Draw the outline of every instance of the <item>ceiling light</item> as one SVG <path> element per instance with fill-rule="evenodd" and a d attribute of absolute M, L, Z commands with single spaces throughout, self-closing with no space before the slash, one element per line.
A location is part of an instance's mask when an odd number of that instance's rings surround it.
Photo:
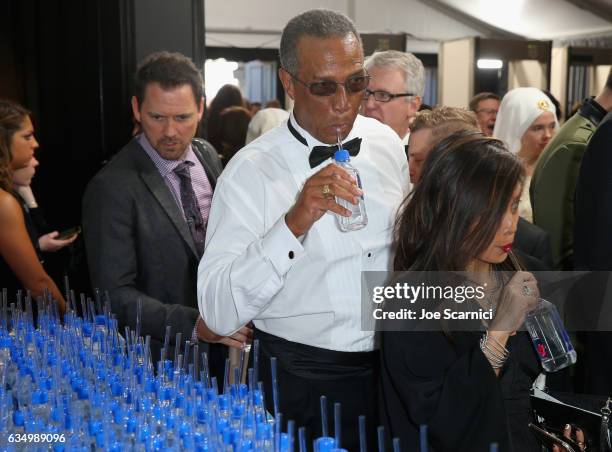
<path fill-rule="evenodd" d="M 501 69 L 503 65 L 503 64 L 502 60 L 496 59 L 480 59 L 478 60 L 477 61 L 477 67 L 480 69 Z"/>

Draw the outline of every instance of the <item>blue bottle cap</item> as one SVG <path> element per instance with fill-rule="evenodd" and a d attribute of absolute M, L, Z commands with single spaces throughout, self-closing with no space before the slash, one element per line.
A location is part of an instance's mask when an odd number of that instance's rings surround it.
<path fill-rule="evenodd" d="M 12 417 L 13 419 L 13 424 L 16 426 L 20 426 L 18 427 L 24 426 L 24 415 L 22 411 L 20 410 L 15 410 Z"/>
<path fill-rule="evenodd" d="M 97 448 L 102 448 L 100 449 L 104 450 L 105 442 L 105 437 L 104 432 L 100 430 L 95 434 L 96 444 Z"/>
<path fill-rule="evenodd" d="M 254 390 L 253 392 L 254 404 L 257 405 L 263 405 L 263 397 L 262 392 L 258 390 Z"/>
<path fill-rule="evenodd" d="M 340 162 L 345 162 L 349 160 L 350 159 L 350 155 L 348 151 L 344 149 L 340 149 L 334 153 L 334 160 Z"/>
<path fill-rule="evenodd" d="M 330 437 L 321 437 L 316 439 L 315 444 L 315 449 L 319 452 L 331 452 L 331 450 L 336 448 L 336 446 L 335 439 Z"/>
<path fill-rule="evenodd" d="M 242 400 L 248 396 L 249 389 L 247 385 L 245 384 L 241 384 L 239 387 L 239 395 Z"/>
<path fill-rule="evenodd" d="M 93 325 L 89 322 L 84 322 L 82 328 L 83 336 L 87 337 L 91 337 L 93 329 Z"/>
<path fill-rule="evenodd" d="M 166 419 L 166 428 L 169 429 L 173 429 L 176 423 L 176 416 L 171 412 L 166 416 L 165 421 Z"/>
<path fill-rule="evenodd" d="M 109 447 L 109 452 L 121 452 L 122 450 L 123 445 L 119 442 L 115 441 L 116 442 L 111 443 Z"/>
<path fill-rule="evenodd" d="M 224 394 L 219 396 L 218 401 L 219 405 L 219 409 L 222 411 L 229 411 L 230 405 L 230 397 Z"/>
<path fill-rule="evenodd" d="M 128 412 L 128 417 L 126 425 L 126 431 L 129 433 L 134 433 L 136 430 L 137 425 L 137 421 L 135 417 L 134 418 L 134 414 L 131 410 L 129 411 Z"/>
<path fill-rule="evenodd" d="M 12 340 L 10 336 L 6 335 L 1 335 L 0 338 L 0 348 L 7 348 L 7 349 L 11 348 L 12 344 Z"/>
<path fill-rule="evenodd" d="M 289 451 L 289 435 L 286 433 L 281 433 L 280 436 L 280 450 L 281 452 L 285 452 Z"/>
<path fill-rule="evenodd" d="M 47 392 L 41 389 L 36 389 L 32 394 L 32 403 L 33 405 L 37 405 L 44 404 L 48 402 L 48 396 Z"/>
<path fill-rule="evenodd" d="M 253 441 L 249 440 L 243 440 L 239 450 L 241 452 L 250 452 L 254 450 L 254 446 Z"/>
<path fill-rule="evenodd" d="M 218 397 L 216 392 L 215 389 L 211 388 L 210 388 L 206 390 L 206 397 L 209 402 L 211 402 L 216 401 L 217 397 Z"/>
<path fill-rule="evenodd" d="M 219 431 L 223 431 L 223 430 L 228 428 L 229 426 L 229 422 L 227 419 L 223 418 L 218 418 L 217 421 L 217 430 Z"/>
<path fill-rule="evenodd" d="M 222 430 L 222 432 L 223 444 L 227 446 L 232 444 L 232 433 L 230 429 L 228 428 L 226 428 Z"/>
<path fill-rule="evenodd" d="M 239 419 L 243 417 L 245 413 L 245 406 L 242 404 L 234 404 L 232 408 L 232 418 Z"/>

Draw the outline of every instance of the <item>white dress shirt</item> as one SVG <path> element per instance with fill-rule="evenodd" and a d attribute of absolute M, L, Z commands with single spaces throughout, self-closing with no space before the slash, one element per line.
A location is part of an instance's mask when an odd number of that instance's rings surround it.
<path fill-rule="evenodd" d="M 361 331 L 361 271 L 385 271 L 393 269 L 391 248 L 393 225 L 397 209 L 407 192 L 409 176 L 402 142 L 391 129 L 374 119 L 358 116 L 346 141 L 356 137 L 363 138 L 359 155 L 351 158 L 351 164 L 360 171 L 368 219 L 368 225 L 359 231 L 341 232 L 336 223 L 335 214 L 327 211 L 304 236 L 297 239 L 285 224 L 285 215 L 294 204 L 306 180 L 332 161 L 328 160 L 311 169 L 307 158 L 313 146 L 324 145 L 300 127 L 291 114 L 292 125 L 308 143 L 308 147 L 299 142 L 290 132 L 285 122 L 248 145 L 234 156 L 219 178 L 214 194 L 207 231 L 206 249 L 198 270 L 198 296 L 200 311 L 209 328 L 221 335 L 229 335 L 252 320 L 258 329 L 294 342 L 337 351 L 371 351 L 374 347 L 373 331 Z"/>

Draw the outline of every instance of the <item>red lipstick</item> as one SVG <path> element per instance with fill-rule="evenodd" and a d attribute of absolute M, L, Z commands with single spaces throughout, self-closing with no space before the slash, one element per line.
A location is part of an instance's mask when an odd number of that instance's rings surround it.
<path fill-rule="evenodd" d="M 512 242 L 501 247 L 502 249 L 505 253 L 509 253 L 511 251 L 512 247 Z"/>

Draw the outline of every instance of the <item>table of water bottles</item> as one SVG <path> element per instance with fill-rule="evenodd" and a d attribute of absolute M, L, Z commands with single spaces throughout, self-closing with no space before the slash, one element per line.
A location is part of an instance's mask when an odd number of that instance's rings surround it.
<path fill-rule="evenodd" d="M 37 315 L 33 315 L 32 300 L 28 295 L 7 306 L 7 294 L 3 292 L 0 325 L 0 451 L 15 451 L 155 451 L 292 452 L 341 452 L 340 404 L 334 404 L 333 432 L 328 432 L 327 403 L 325 396 L 321 397 L 322 436 L 307 445 L 305 428 L 300 427 L 296 435 L 294 421 L 286 421 L 286 431 L 281 431 L 282 414 L 278 412 L 278 394 L 276 376 L 276 360 L 272 357 L 273 416 L 266 411 L 262 383 L 257 380 L 258 342 L 253 343 L 253 368 L 248 368 L 248 385 L 239 383 L 243 368 L 234 367 L 232 384 L 229 377 L 229 359 L 226 363 L 224 380 L 219 389 L 217 379 L 208 375 L 207 355 L 188 343 L 175 348 L 174 360 L 167 359 L 164 350 L 168 350 L 170 327 L 166 331 L 166 340 L 160 358 L 154 366 L 149 347 L 150 338 L 139 336 L 140 302 L 136 332 L 126 328 L 121 335 L 108 301 L 103 305 L 81 298 L 82 318 L 75 313 L 74 295 L 61 321 L 55 303 L 37 299 Z M 359 421 L 361 451 L 366 452 L 365 419 L 362 415 Z M 385 451 L 384 428 L 378 427 L 378 450 Z M 422 426 L 420 452 L 427 451 L 426 429 Z M 394 438 L 390 449 L 400 452 L 399 440 Z M 178 334 L 175 343 L 182 343 Z M 242 354 L 240 367 L 245 363 Z"/>

